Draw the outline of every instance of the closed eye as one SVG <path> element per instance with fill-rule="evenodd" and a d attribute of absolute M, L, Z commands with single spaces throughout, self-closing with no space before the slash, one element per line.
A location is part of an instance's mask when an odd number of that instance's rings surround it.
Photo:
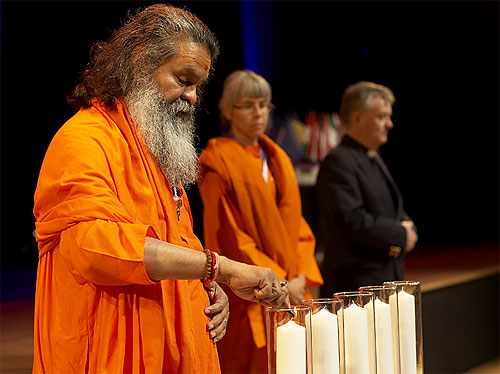
<path fill-rule="evenodd" d="M 176 77 L 178 81 L 181 85 L 187 85 L 188 83 L 188 81 L 181 78 L 177 76 Z"/>

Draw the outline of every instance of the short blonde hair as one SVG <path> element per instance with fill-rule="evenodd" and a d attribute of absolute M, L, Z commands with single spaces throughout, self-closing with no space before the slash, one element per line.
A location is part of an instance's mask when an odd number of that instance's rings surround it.
<path fill-rule="evenodd" d="M 387 87 L 371 82 L 362 81 L 348 86 L 345 90 L 342 96 L 339 113 L 342 124 L 345 128 L 349 128 L 352 114 L 355 112 L 366 108 L 369 100 L 373 97 L 380 97 L 391 104 L 391 107 L 395 101 L 394 93 Z"/>
<path fill-rule="evenodd" d="M 219 102 L 219 108 L 221 119 L 221 129 L 223 134 L 226 135 L 230 133 L 231 125 L 225 115 L 224 110 L 229 110 L 244 97 L 261 98 L 271 101 L 271 88 L 266 79 L 250 70 L 236 70 L 226 78 L 224 82 L 222 96 Z"/>

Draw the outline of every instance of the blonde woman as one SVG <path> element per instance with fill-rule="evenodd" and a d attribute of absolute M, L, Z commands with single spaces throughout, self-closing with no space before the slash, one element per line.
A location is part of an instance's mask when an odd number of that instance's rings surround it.
<path fill-rule="evenodd" d="M 232 73 L 226 78 L 220 103 L 222 129 L 225 136 L 211 139 L 200 157 L 201 167 L 200 191 L 204 206 L 204 238 L 206 247 L 232 259 L 251 264 L 271 268 L 282 280 L 287 280 L 291 304 L 295 304 L 310 296 L 307 287 L 320 286 L 323 282 L 314 257 L 315 237 L 303 217 L 299 190 L 291 161 L 283 150 L 264 134 L 267 126 L 271 109 L 271 87 L 263 77 L 247 70 L 240 70 Z M 231 321 L 227 327 L 225 338 L 218 343 L 222 373 L 267 373 L 265 322 L 264 308 L 260 305 L 239 301 L 229 289 Z"/>

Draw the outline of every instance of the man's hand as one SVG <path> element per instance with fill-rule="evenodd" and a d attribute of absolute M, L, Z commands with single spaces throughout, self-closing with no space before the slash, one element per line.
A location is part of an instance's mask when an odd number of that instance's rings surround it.
<path fill-rule="evenodd" d="M 405 229 L 406 231 L 406 243 L 405 252 L 409 252 L 413 250 L 418 240 L 418 236 L 414 228 L 414 223 L 411 221 L 402 221 L 401 224 Z"/>
<path fill-rule="evenodd" d="M 288 287 L 280 285 L 281 281 L 274 273 L 271 269 L 255 266 L 233 261 L 223 256 L 220 256 L 220 263 L 218 281 L 227 284 L 235 294 L 241 298 L 268 306 L 276 306 L 289 305 L 288 291 Z"/>
<path fill-rule="evenodd" d="M 210 307 L 207 307 L 204 311 L 206 315 L 214 315 L 207 326 L 207 330 L 209 331 L 210 337 L 215 343 L 222 339 L 225 335 L 229 316 L 229 306 L 228 297 L 220 286 L 215 281 L 210 283 L 207 289 L 209 296 L 213 303 Z"/>
<path fill-rule="evenodd" d="M 300 304 L 304 297 L 306 289 L 306 278 L 303 274 L 299 274 L 289 281 L 288 284 L 289 296 L 291 304 Z"/>

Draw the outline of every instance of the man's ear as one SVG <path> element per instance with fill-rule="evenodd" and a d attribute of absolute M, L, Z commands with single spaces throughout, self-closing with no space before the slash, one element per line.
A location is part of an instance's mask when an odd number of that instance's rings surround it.
<path fill-rule="evenodd" d="M 360 111 L 354 111 L 351 117 L 351 124 L 355 124 L 359 123 L 361 115 Z"/>

